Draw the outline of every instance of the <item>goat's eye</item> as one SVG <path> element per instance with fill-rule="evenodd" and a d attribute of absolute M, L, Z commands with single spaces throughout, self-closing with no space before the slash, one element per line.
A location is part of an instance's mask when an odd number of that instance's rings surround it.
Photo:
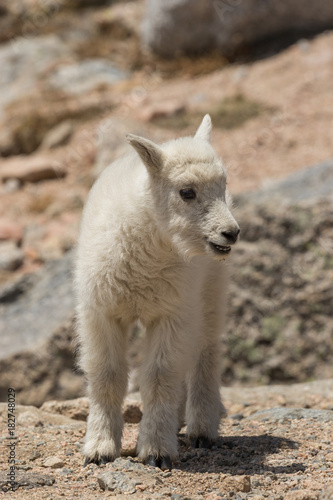
<path fill-rule="evenodd" d="M 193 189 L 189 188 L 184 189 L 180 190 L 180 195 L 184 201 L 191 200 L 196 198 L 196 193 Z"/>

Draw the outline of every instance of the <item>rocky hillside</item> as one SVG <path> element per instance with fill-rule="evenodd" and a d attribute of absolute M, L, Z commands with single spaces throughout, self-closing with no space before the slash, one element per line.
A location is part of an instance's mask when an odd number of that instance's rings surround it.
<path fill-rule="evenodd" d="M 332 156 L 332 32 L 327 32 L 310 39 L 300 39 L 281 52 L 229 62 L 225 54 L 207 48 L 194 58 L 184 53 L 173 60 L 163 59 L 148 51 L 140 41 L 141 20 L 149 18 L 149 4 L 141 0 L 118 2 L 79 0 L 51 4 L 26 0 L 0 3 L 1 40 L 0 115 L 0 324 L 1 333 L 0 396 L 5 399 L 8 386 L 14 384 L 22 402 L 39 405 L 49 398 L 71 398 L 84 394 L 84 381 L 75 371 L 71 344 L 74 303 L 71 285 L 71 264 L 82 208 L 93 179 L 110 161 L 127 151 L 124 135 L 129 131 L 160 141 L 194 132 L 205 112 L 210 112 L 214 122 L 213 143 L 228 167 L 230 191 L 236 194 L 237 217 L 242 227 L 242 239 L 233 253 L 233 278 L 230 293 L 229 314 L 223 338 L 223 361 L 221 379 L 224 384 L 247 384 L 301 381 L 331 376 L 332 336 L 333 328 L 330 307 L 332 300 L 332 165 L 330 161 L 306 170 L 309 165 L 325 161 Z M 134 335 L 131 357 L 134 367 L 138 361 L 140 335 Z"/>
<path fill-rule="evenodd" d="M 0 283 L 10 282 L 13 277 L 38 269 L 46 262 L 59 258 L 75 245 L 81 211 L 89 189 L 97 173 L 113 159 L 126 151 L 124 136 L 126 132 L 141 134 L 158 141 L 193 133 L 205 112 L 210 112 L 214 122 L 213 143 L 229 169 L 229 185 L 233 194 L 256 189 L 273 179 L 281 179 L 291 173 L 332 157 L 332 102 L 331 82 L 333 78 L 332 33 L 328 31 L 310 39 L 300 39 L 283 51 L 266 53 L 263 59 L 253 57 L 230 64 L 224 53 L 206 49 L 196 58 L 184 54 L 172 60 L 164 59 L 149 52 L 140 41 L 141 23 L 145 10 L 144 0 L 114 2 L 108 1 L 70 0 L 55 2 L 40 2 L 36 0 L 0 2 L 0 62 Z"/>

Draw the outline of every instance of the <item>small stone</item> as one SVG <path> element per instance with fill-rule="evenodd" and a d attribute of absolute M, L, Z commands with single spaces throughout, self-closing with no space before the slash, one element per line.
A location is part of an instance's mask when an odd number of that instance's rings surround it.
<path fill-rule="evenodd" d="M 136 492 L 136 482 L 131 480 L 126 474 L 119 472 L 120 473 L 111 472 L 107 472 L 97 477 L 98 483 L 102 490 L 108 490 L 113 491 L 117 489 L 123 492 L 126 492 L 132 494 Z"/>
<path fill-rule="evenodd" d="M 68 475 L 73 473 L 73 470 L 72 469 L 64 468 L 63 468 L 61 472 L 59 473 L 63 475 Z"/>
<path fill-rule="evenodd" d="M 300 39 L 299 41 L 298 39 L 297 45 L 299 49 L 302 53 L 308 53 L 310 49 L 310 44 L 308 40 L 304 39 Z"/>
<path fill-rule="evenodd" d="M 251 481 L 249 476 L 233 476 L 231 477 L 227 476 L 222 480 L 222 484 L 223 490 L 228 491 L 246 492 L 250 492 L 251 490 Z"/>
<path fill-rule="evenodd" d="M 146 488 L 154 487 L 157 482 L 156 475 L 149 468 L 145 467 L 141 464 L 131 460 L 118 459 L 111 465 L 119 470 L 121 466 L 123 471 L 107 470 L 98 476 L 98 483 L 101 489 L 106 490 L 113 491 L 117 490 L 125 494 L 133 494 L 137 492 L 137 486 L 141 485 L 145 485 Z"/>
<path fill-rule="evenodd" d="M 33 461 L 41 457 L 41 453 L 37 450 L 34 450 L 29 457 L 29 460 L 32 461 Z"/>
<path fill-rule="evenodd" d="M 242 420 L 244 417 L 245 416 L 241 413 L 235 413 L 237 414 L 230 415 L 230 418 L 237 421 Z"/>
<path fill-rule="evenodd" d="M 0 269 L 8 271 L 14 271 L 20 267 L 23 263 L 24 259 L 24 255 L 22 249 L 18 248 L 14 242 L 9 241 L 5 241 L 0 244 Z"/>
<path fill-rule="evenodd" d="M 44 467 L 48 467 L 56 469 L 58 468 L 62 468 L 64 467 L 64 463 L 63 460 L 62 460 L 57 457 L 53 456 L 54 457 L 49 457 L 44 460 L 43 465 Z"/>

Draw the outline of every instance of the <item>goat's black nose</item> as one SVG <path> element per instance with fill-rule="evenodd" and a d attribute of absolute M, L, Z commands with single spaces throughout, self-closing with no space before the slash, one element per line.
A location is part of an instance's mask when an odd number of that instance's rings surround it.
<path fill-rule="evenodd" d="M 222 232 L 222 236 L 230 243 L 235 243 L 237 240 L 240 230 L 238 227 L 237 229 L 228 231 Z"/>

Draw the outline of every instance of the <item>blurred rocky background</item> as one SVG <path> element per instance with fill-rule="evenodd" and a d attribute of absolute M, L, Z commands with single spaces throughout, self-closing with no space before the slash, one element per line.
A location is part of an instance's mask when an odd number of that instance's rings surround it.
<path fill-rule="evenodd" d="M 0 0 L 0 400 L 6 401 L 8 387 L 16 388 L 18 403 L 40 405 L 46 400 L 76 398 L 85 393 L 83 376 L 75 369 L 72 341 L 75 328 L 71 274 L 82 207 L 94 179 L 109 162 L 128 151 L 124 138 L 127 131 L 162 141 L 194 132 L 204 114 L 210 112 L 214 125 L 212 143 L 229 169 L 229 188 L 235 196 L 235 210 L 243 235 L 229 262 L 233 269 L 228 318 L 222 340 L 223 356 L 221 379 L 224 385 L 248 385 L 299 382 L 332 377 L 333 333 L 333 30 L 333 2 L 258 0 L 148 0 L 118 1 L 98 0 Z M 140 332 L 134 331 L 130 355 L 133 368 L 139 363 Z"/>

